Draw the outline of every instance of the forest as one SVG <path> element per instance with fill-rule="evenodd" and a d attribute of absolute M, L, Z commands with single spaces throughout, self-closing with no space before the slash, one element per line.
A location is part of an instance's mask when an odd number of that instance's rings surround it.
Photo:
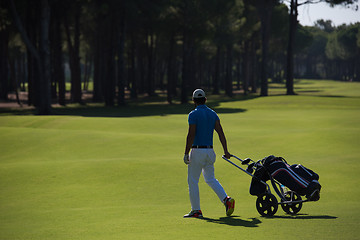
<path fill-rule="evenodd" d="M 316 21 L 313 26 L 302 26 L 298 21 L 298 6 L 305 4 L 313 4 L 325 2 L 332 6 L 340 5 L 357 11 L 359 5 L 356 0 L 134 0 L 5 0 L 0 2 L 0 101 L 7 101 L 10 93 L 27 92 L 27 105 L 35 106 L 39 114 L 50 114 L 53 103 L 64 106 L 70 103 L 84 104 L 84 93 L 90 94 L 92 102 L 99 102 L 109 106 L 122 106 L 132 99 L 136 99 L 140 96 L 155 96 L 160 92 L 165 93 L 168 103 L 188 103 L 193 89 L 201 87 L 214 94 L 224 94 L 230 97 L 237 93 L 245 94 L 257 93 L 261 96 L 267 96 L 269 82 L 283 83 L 288 95 L 296 94 L 294 90 L 294 78 L 327 79 L 346 81 L 360 81 L 360 22 L 348 25 L 334 26 L 331 20 L 321 19 Z"/>

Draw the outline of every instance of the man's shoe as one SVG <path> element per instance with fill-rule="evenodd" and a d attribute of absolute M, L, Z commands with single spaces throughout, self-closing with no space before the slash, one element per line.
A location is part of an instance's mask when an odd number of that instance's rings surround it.
<path fill-rule="evenodd" d="M 226 208 L 226 214 L 227 216 L 231 216 L 234 211 L 235 205 L 235 200 L 230 197 L 227 197 L 224 202 L 224 204 Z"/>
<path fill-rule="evenodd" d="M 185 218 L 192 218 L 190 217 L 197 218 L 201 218 L 203 217 L 202 212 L 201 210 L 192 210 L 191 212 L 183 216 Z"/>

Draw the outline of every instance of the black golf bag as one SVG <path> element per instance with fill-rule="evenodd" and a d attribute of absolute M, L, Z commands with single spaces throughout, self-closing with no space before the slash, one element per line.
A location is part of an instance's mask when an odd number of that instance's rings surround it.
<path fill-rule="evenodd" d="M 265 182 L 272 178 L 274 179 L 291 190 L 294 191 L 300 195 L 305 196 L 309 199 L 314 201 L 319 200 L 319 194 L 321 187 L 318 181 L 319 179 L 319 175 L 307 168 L 299 164 L 291 165 L 291 166 L 281 157 L 277 157 L 270 155 L 262 160 L 261 163 L 256 166 L 256 170 L 254 174 L 255 178 L 253 178 L 251 183 L 250 190 L 250 195 L 258 195 L 264 193 L 266 190 L 266 186 L 257 180 L 259 179 Z"/>

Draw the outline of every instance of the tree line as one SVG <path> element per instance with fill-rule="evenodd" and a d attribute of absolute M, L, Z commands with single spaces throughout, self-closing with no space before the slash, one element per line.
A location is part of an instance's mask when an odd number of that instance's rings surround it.
<path fill-rule="evenodd" d="M 6 100 L 9 92 L 21 89 L 28 92 L 28 104 L 36 107 L 42 115 L 51 113 L 51 103 L 56 102 L 62 105 L 66 104 L 66 81 L 71 82 L 70 103 L 83 103 L 83 91 L 88 89 L 91 82 L 92 98 L 93 102 L 104 102 L 106 106 L 125 105 L 128 98 L 136 99 L 139 94 L 156 95 L 156 90 L 166 91 L 168 103 L 172 103 L 176 99 L 180 99 L 181 103 L 187 103 L 191 92 L 194 88 L 203 87 L 215 94 L 224 91 L 226 95 L 232 96 L 235 90 L 242 90 L 244 94 L 255 93 L 260 89 L 260 96 L 268 96 L 268 81 L 284 82 L 288 94 L 295 94 L 293 87 L 294 78 L 325 78 L 360 81 L 360 23 L 334 27 L 330 21 L 318 20 L 313 27 L 301 26 L 297 20 L 298 15 L 297 7 L 303 4 L 321 2 L 322 0 L 290 0 L 288 5 L 276 0 L 108 0 L 6 0 L 0 2 L 0 99 Z M 357 0 L 324 0 L 331 5 L 341 4 L 345 6 L 356 7 Z"/>

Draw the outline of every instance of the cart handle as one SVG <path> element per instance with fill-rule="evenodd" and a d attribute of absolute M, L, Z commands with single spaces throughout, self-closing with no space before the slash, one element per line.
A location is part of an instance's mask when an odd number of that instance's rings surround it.
<path fill-rule="evenodd" d="M 255 163 L 255 161 L 251 160 L 253 159 L 247 158 L 243 160 L 238 157 L 234 155 L 230 155 L 233 157 L 240 161 L 241 161 L 242 165 L 249 165 L 250 161 L 251 162 Z"/>
<path fill-rule="evenodd" d="M 253 175 L 244 169 L 228 159 L 229 158 L 224 157 L 226 156 L 224 155 L 221 157 L 226 161 L 233 165 L 247 174 L 252 177 L 253 177 Z M 245 161 L 241 159 L 234 155 L 231 155 L 231 157 L 233 157 L 237 159 L 242 162 Z"/>
<path fill-rule="evenodd" d="M 244 169 L 236 164 L 225 157 L 225 155 L 222 156 L 223 159 L 239 169 L 244 172 L 248 175 L 255 178 L 261 182 L 262 184 L 266 185 L 267 191 L 269 193 L 271 193 L 270 186 L 265 182 L 260 179 L 259 179 L 255 176 Z M 230 155 L 233 157 L 234 157 L 240 161 L 242 162 L 245 161 L 239 158 L 234 155 Z"/>

